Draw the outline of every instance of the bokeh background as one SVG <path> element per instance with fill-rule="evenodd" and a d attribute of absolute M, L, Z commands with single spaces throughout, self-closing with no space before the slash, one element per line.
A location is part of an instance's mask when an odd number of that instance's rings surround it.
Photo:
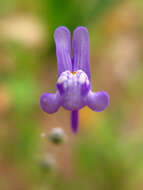
<path fill-rule="evenodd" d="M 0 190 L 75 190 L 79 189 L 86 190 L 143 190 L 143 53 L 143 0 L 29 0 L 0 0 Z M 110 104 L 108 109 L 101 113 L 95 113 L 88 108 L 85 108 L 80 111 L 80 124 L 79 131 L 77 135 L 72 134 L 70 127 L 70 113 L 61 108 L 58 112 L 52 115 L 47 115 L 40 109 L 39 100 L 42 93 L 47 91 L 52 92 L 56 91 L 57 69 L 55 45 L 53 39 L 53 33 L 56 28 L 62 25 L 67 26 L 72 32 L 78 26 L 82 25 L 87 27 L 89 31 L 90 43 L 90 59 L 92 82 L 93 89 L 96 91 L 104 90 L 108 92 L 110 96 Z M 64 130 L 65 139 L 63 143 L 59 144 L 54 144 L 48 137 L 52 129 L 58 127 Z"/>

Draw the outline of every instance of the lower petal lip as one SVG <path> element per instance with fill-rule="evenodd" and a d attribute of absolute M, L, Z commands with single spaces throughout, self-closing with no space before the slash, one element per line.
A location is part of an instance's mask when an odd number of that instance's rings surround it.
<path fill-rule="evenodd" d="M 50 93 L 45 92 L 47 93 L 43 93 L 43 94 L 40 99 L 40 105 L 43 111 L 49 114 L 51 114 L 57 112 L 58 108 L 59 109 L 61 102 L 60 104 L 61 100 L 61 99 L 58 93 L 54 94 Z"/>
<path fill-rule="evenodd" d="M 67 110 L 72 111 L 78 110 L 84 107 L 86 104 L 83 102 L 79 104 L 70 104 L 67 102 L 68 103 L 65 102 L 60 105 Z"/>
<path fill-rule="evenodd" d="M 87 98 L 87 105 L 94 111 L 99 112 L 103 111 L 108 107 L 109 103 L 109 95 L 105 92 L 104 91 L 96 92 L 95 93 L 90 91 Z"/>

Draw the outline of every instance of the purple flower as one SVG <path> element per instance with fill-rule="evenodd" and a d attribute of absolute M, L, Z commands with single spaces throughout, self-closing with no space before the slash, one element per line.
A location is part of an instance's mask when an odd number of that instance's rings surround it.
<path fill-rule="evenodd" d="M 78 110 L 87 105 L 94 111 L 98 112 L 102 111 L 106 109 L 109 103 L 109 97 L 107 93 L 103 91 L 99 92 L 92 92 L 91 89 L 90 73 L 89 58 L 89 43 L 88 30 L 84 27 L 77 27 L 73 34 L 72 47 L 73 53 L 73 57 L 71 54 L 71 39 L 70 32 L 67 28 L 62 26 L 63 27 L 59 27 L 55 30 L 54 37 L 56 45 L 56 51 L 58 67 L 58 78 L 56 86 L 58 91 L 54 94 L 46 92 L 41 96 L 40 103 L 41 107 L 45 112 L 50 114 L 56 112 L 59 108 L 61 106 L 67 110 L 71 111 L 71 124 L 73 132 L 77 132 L 78 126 Z"/>

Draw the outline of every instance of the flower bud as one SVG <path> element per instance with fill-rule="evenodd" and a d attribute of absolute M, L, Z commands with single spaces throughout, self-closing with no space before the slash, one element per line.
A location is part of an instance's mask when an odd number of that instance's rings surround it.
<path fill-rule="evenodd" d="M 52 171 L 50 170 L 54 167 L 55 163 L 55 160 L 52 155 L 49 154 L 44 157 L 41 157 L 39 160 L 39 164 L 41 169 L 43 172 L 47 172 Z"/>
<path fill-rule="evenodd" d="M 48 136 L 52 143 L 56 144 L 60 144 L 64 142 L 66 137 L 64 132 L 62 128 L 53 128 L 50 134 L 48 135 L 50 136 Z"/>

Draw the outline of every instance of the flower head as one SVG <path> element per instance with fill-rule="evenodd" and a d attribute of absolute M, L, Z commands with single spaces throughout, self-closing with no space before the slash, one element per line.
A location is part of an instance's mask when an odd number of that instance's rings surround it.
<path fill-rule="evenodd" d="M 89 56 L 89 43 L 88 30 L 84 27 L 77 27 L 73 34 L 72 46 L 73 52 L 73 56 L 71 56 L 71 41 L 70 32 L 67 28 L 62 26 L 56 29 L 54 35 L 56 46 L 56 50 L 58 69 L 58 78 L 56 86 L 58 91 L 54 94 L 46 92 L 41 96 L 40 103 L 41 107 L 45 112 L 50 114 L 56 112 L 59 108 L 61 106 L 67 110 L 71 111 L 71 123 L 73 132 L 77 132 L 78 126 L 78 111 L 83 107 L 87 105 L 94 111 L 98 112 L 102 111 L 106 109 L 109 103 L 109 97 L 107 93 L 103 91 L 99 92 L 92 92 L 91 89 L 90 75 Z"/>

